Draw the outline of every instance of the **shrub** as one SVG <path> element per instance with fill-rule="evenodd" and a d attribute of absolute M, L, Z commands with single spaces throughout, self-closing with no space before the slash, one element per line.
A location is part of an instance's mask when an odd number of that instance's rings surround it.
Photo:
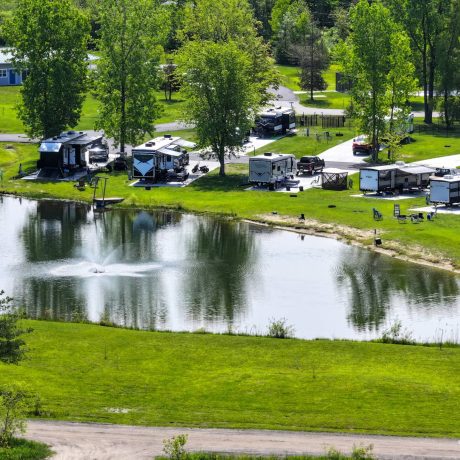
<path fill-rule="evenodd" d="M 272 319 L 269 320 L 268 331 L 267 336 L 274 338 L 289 338 L 294 336 L 294 330 L 293 326 L 287 324 L 286 318 L 282 318 L 278 320 Z"/>
<path fill-rule="evenodd" d="M 415 343 L 414 339 L 412 338 L 412 334 L 408 329 L 403 329 L 401 321 L 395 321 L 388 329 L 384 330 L 382 334 L 381 341 L 384 343 L 411 345 Z"/>
<path fill-rule="evenodd" d="M 185 434 L 180 434 L 182 435 L 175 436 L 169 439 L 165 439 L 163 442 L 163 450 L 167 457 L 171 460 L 184 460 L 187 454 L 186 452 L 185 445 L 189 436 Z"/>

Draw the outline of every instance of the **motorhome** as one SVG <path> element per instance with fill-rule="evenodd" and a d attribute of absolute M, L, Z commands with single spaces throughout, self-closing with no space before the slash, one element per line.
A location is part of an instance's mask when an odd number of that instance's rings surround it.
<path fill-rule="evenodd" d="M 460 175 L 453 175 L 449 174 L 442 177 L 434 176 L 430 177 L 430 194 L 429 198 L 431 203 L 438 204 L 443 204 L 450 205 L 460 203 Z"/>
<path fill-rule="evenodd" d="M 396 162 L 395 164 L 361 168 L 360 171 L 360 190 L 364 192 L 390 192 L 407 190 L 415 188 L 423 189 L 428 186 L 430 177 L 433 173 L 435 169 L 427 167 L 416 165 L 411 166 L 407 165 L 403 162 Z"/>
<path fill-rule="evenodd" d="M 255 130 L 258 136 L 263 137 L 267 137 L 277 135 L 282 135 L 296 128 L 295 114 L 294 109 L 278 107 L 268 109 L 263 112 L 259 113 L 256 119 L 256 125 Z"/>
<path fill-rule="evenodd" d="M 290 154 L 264 153 L 250 158 L 249 161 L 249 182 L 251 183 L 260 185 L 265 184 L 276 184 L 296 174 L 296 157 Z"/>
<path fill-rule="evenodd" d="M 179 137 L 174 137 L 166 134 L 165 136 L 152 139 L 132 149 L 133 167 L 133 176 L 134 178 L 153 182 L 163 177 L 167 171 L 173 171 L 178 172 L 184 169 L 189 162 L 189 156 L 187 152 L 183 147 L 193 148 L 195 144 L 184 140 Z"/>

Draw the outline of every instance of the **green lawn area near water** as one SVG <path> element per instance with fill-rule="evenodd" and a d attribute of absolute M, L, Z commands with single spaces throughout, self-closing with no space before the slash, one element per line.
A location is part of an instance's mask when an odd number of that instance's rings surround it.
<path fill-rule="evenodd" d="M 437 263 L 443 260 L 450 260 L 455 267 L 460 267 L 460 246 L 457 241 L 460 228 L 460 218 L 456 215 L 439 214 L 434 221 L 414 225 L 410 223 L 402 226 L 393 216 L 393 200 L 360 197 L 358 175 L 353 175 L 353 189 L 341 191 L 311 189 L 296 193 L 292 198 L 290 194 L 261 191 L 247 191 L 248 164 L 227 165 L 227 177 L 221 178 L 215 170 L 185 188 L 155 187 L 150 190 L 130 186 L 126 173 L 111 173 L 106 195 L 126 198 L 121 207 L 154 208 L 164 207 L 193 212 L 205 212 L 228 215 L 233 217 L 258 220 L 263 222 L 272 220 L 274 210 L 280 216 L 292 217 L 291 225 L 297 225 L 295 218 L 302 213 L 309 219 L 321 226 L 328 225 L 328 229 L 320 228 L 321 232 L 337 233 L 347 240 L 353 240 L 370 247 L 373 241 L 373 230 L 377 229 L 383 240 L 383 248 L 392 249 L 401 254 L 410 254 L 410 260 L 417 260 L 419 253 Z M 16 194 L 34 198 L 55 198 L 91 202 L 93 190 L 90 186 L 81 191 L 74 187 L 72 182 L 43 182 L 11 180 L 17 173 L 20 162 L 25 171 L 35 169 L 38 155 L 36 145 L 14 144 L 7 149 L 0 143 L 0 167 L 5 173 L 0 185 L 0 192 Z M 412 208 L 425 206 L 425 197 L 414 197 L 400 201 L 402 214 L 409 214 Z M 282 141 L 271 144 L 269 150 L 276 152 L 292 150 L 299 151 L 288 137 L 284 150 Z M 374 222 L 372 210 L 375 206 L 384 216 L 382 221 Z M 350 231 L 341 231 L 343 226 Z"/>
<path fill-rule="evenodd" d="M 24 321 L 35 330 L 27 337 L 29 357 L 18 366 L 0 364 L 0 385 L 12 381 L 24 381 L 41 396 L 43 417 L 62 420 L 146 425 L 336 431 L 425 436 L 460 436 L 460 424 L 456 411 L 460 402 L 460 348 L 408 346 L 346 341 L 275 339 L 260 337 L 183 333 L 135 331 L 84 324 Z"/>
<path fill-rule="evenodd" d="M 18 118 L 16 106 L 20 100 L 20 86 L 13 86 L 9 87 L 0 87 L 0 133 L 24 133 L 25 129 L 22 123 Z M 155 122 L 155 124 L 172 122 L 177 120 L 181 117 L 180 113 L 185 102 L 174 92 L 172 101 L 165 101 L 163 92 L 157 91 L 157 100 L 163 111 L 161 115 Z M 81 119 L 77 126 L 68 128 L 74 128 L 78 130 L 93 130 L 98 116 L 98 102 L 92 94 L 88 92 L 83 105 Z"/>

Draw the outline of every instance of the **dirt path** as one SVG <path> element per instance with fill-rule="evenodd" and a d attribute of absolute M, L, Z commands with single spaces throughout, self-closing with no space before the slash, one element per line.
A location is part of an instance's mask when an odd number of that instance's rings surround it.
<path fill-rule="evenodd" d="M 88 460 L 109 460 L 150 459 L 162 453 L 163 440 L 179 434 L 188 434 L 187 449 L 195 451 L 210 451 L 230 453 L 246 453 L 266 455 L 271 454 L 324 454 L 331 446 L 343 452 L 350 452 L 354 445 L 374 446 L 373 452 L 379 459 L 410 460 L 435 460 L 460 459 L 460 441 L 452 439 L 409 438 L 399 437 L 318 433 L 248 430 L 204 429 L 147 427 L 61 422 L 31 421 L 28 426 L 27 437 L 32 439 L 50 444 L 56 453 L 54 459 L 65 460 L 81 459 Z"/>

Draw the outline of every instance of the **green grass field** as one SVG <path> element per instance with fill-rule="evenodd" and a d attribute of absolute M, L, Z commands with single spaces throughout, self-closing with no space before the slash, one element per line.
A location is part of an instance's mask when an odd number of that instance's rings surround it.
<path fill-rule="evenodd" d="M 0 87 L 0 133 L 23 133 L 25 130 L 22 122 L 18 119 L 17 114 L 16 106 L 20 98 L 20 86 L 13 87 Z M 163 92 L 157 91 L 157 99 L 164 112 L 155 122 L 155 124 L 163 123 L 167 123 L 178 120 L 184 103 L 177 94 L 173 94 L 173 100 L 170 102 L 165 100 Z M 81 119 L 78 125 L 74 127 L 69 127 L 81 130 L 93 130 L 98 116 L 98 102 L 89 92 L 83 106 Z"/>
<path fill-rule="evenodd" d="M 260 154 L 266 152 L 293 154 L 298 158 L 305 155 L 316 155 L 359 134 L 355 129 L 350 127 L 340 128 L 329 128 L 313 127 L 309 129 L 309 136 L 306 136 L 306 128 L 300 128 L 297 136 L 288 136 L 281 139 L 256 150 L 255 154 Z M 329 131 L 330 136 L 329 138 L 324 134 Z M 342 136 L 338 136 L 335 134 L 342 134 Z"/>
<path fill-rule="evenodd" d="M 48 458 L 52 455 L 52 451 L 45 444 L 21 439 L 14 439 L 10 448 L 4 448 L 0 447 L 0 459 L 5 460 L 40 460 Z"/>
<path fill-rule="evenodd" d="M 460 424 L 456 411 L 460 401 L 460 348 L 447 348 L 391 345 L 345 341 L 318 341 L 287 340 L 242 336 L 134 331 L 81 324 L 26 321 L 35 330 L 27 339 L 30 350 L 28 358 L 18 366 L 0 364 L 0 385 L 9 381 L 25 381 L 41 395 L 44 417 L 64 420 L 170 426 L 220 427 L 334 431 L 431 436 L 460 436 Z"/>

